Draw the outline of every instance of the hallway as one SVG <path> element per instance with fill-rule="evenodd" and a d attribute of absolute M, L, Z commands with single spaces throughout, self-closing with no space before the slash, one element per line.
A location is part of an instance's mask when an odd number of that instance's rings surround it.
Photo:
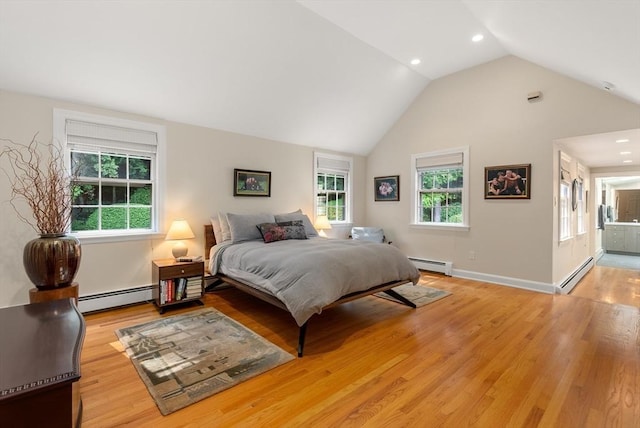
<path fill-rule="evenodd" d="M 640 308 L 640 270 L 635 270 L 625 269 L 596 265 L 590 271 L 577 285 L 568 295 L 581 297 L 613 304 L 621 304 Z"/>

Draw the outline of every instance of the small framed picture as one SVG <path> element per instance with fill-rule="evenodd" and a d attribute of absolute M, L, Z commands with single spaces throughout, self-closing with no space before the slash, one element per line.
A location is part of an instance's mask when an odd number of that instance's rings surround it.
<path fill-rule="evenodd" d="M 399 201 L 399 194 L 400 190 L 399 185 L 399 175 L 394 176 L 376 177 L 374 179 L 374 187 L 375 201 Z"/>
<path fill-rule="evenodd" d="M 240 169 L 234 169 L 234 196 L 255 196 L 270 197 L 271 183 L 271 172 Z"/>
<path fill-rule="evenodd" d="M 531 164 L 518 164 L 516 165 L 509 165 L 485 167 L 485 173 L 484 178 L 485 182 L 484 191 L 485 199 L 530 199 L 531 168 Z"/>

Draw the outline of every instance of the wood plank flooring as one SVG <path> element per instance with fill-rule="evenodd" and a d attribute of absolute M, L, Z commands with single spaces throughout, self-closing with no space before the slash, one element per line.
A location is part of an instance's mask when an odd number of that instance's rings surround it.
<path fill-rule="evenodd" d="M 309 321 L 305 356 L 163 418 L 121 348 L 113 330 L 162 317 L 150 303 L 86 316 L 87 330 L 82 356 L 81 392 L 84 405 L 83 427 L 379 427 L 637 427 L 640 420 L 640 309 L 635 298 L 620 305 L 572 295 L 548 295 L 479 282 L 423 273 L 423 281 L 431 286 L 452 291 L 452 295 L 416 310 L 372 296 L 325 311 Z M 290 315 L 232 288 L 205 295 L 205 305 L 214 307 L 295 355 L 298 329 Z M 584 280 L 596 285 L 617 274 L 596 266 Z M 637 283 L 638 276 L 622 274 L 615 281 Z M 195 309 L 195 305 L 165 312 L 165 317 Z"/>

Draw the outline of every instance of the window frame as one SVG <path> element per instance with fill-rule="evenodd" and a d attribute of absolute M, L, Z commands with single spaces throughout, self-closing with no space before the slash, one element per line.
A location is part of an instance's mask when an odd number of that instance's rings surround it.
<path fill-rule="evenodd" d="M 578 180 L 576 216 L 576 235 L 583 235 L 587 233 L 586 207 L 585 194 L 585 175 L 586 169 L 582 164 L 578 163 L 577 166 L 577 180 Z"/>
<path fill-rule="evenodd" d="M 314 152 L 313 192 L 314 210 L 315 219 L 318 215 L 318 194 L 319 190 L 317 185 L 318 179 L 318 174 L 345 174 L 345 221 L 333 220 L 329 220 L 330 224 L 335 225 L 347 226 L 353 224 L 353 188 L 352 184 L 353 178 L 353 158 L 345 156 L 325 153 L 321 152 Z M 332 161 L 337 161 L 337 163 L 344 163 L 348 164 L 348 169 L 333 168 L 320 166 L 321 159 Z"/>
<path fill-rule="evenodd" d="M 469 145 L 455 148 L 420 153 L 411 155 L 412 187 L 411 210 L 410 226 L 420 228 L 429 228 L 441 230 L 470 230 L 469 213 L 470 209 L 469 200 Z M 444 156 L 462 155 L 462 193 L 461 197 L 462 213 L 462 223 L 426 222 L 420 221 L 421 199 L 421 189 L 419 184 L 420 170 L 417 166 L 418 159 L 443 157 Z"/>
<path fill-rule="evenodd" d="M 161 172 L 166 170 L 166 127 L 162 125 L 87 113 L 60 109 L 53 109 L 53 136 L 61 143 L 64 148 L 66 167 L 70 167 L 71 149 L 67 139 L 66 122 L 70 120 L 151 132 L 156 133 L 157 141 L 155 159 L 152 163 L 151 171 L 152 193 L 152 230 L 127 229 L 90 231 L 81 231 L 69 232 L 83 243 L 95 243 L 153 239 L 162 238 L 161 230 L 164 218 L 164 203 L 165 183 L 164 176 Z M 100 148 L 109 148 L 107 143 Z M 113 152 L 118 153 L 117 146 Z M 120 148 L 121 152 L 127 151 Z"/>
<path fill-rule="evenodd" d="M 558 201 L 558 239 L 560 243 L 568 241 L 574 238 L 573 223 L 573 212 L 571 204 L 572 190 L 571 166 L 572 158 L 561 151 L 559 152 Z"/>

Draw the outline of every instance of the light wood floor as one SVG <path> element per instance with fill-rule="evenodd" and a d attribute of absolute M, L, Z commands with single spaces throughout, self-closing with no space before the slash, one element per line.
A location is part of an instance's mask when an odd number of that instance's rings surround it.
<path fill-rule="evenodd" d="M 640 311 L 637 298 L 640 278 L 636 272 L 595 267 L 571 295 L 548 295 L 478 282 L 427 274 L 422 278 L 432 286 L 452 291 L 453 295 L 416 310 L 372 296 L 326 311 L 310 320 L 305 356 L 163 418 L 132 366 L 120 348 L 113 330 L 161 317 L 150 303 L 86 316 L 87 330 L 83 351 L 80 387 L 84 405 L 83 427 L 263 427 L 564 427 L 638 427 L 640 416 Z M 206 295 L 205 305 L 215 307 L 294 355 L 298 329 L 289 315 L 231 288 Z M 577 295 L 610 282 L 633 285 L 636 294 L 628 297 L 623 285 L 616 292 L 594 292 L 617 302 L 620 295 L 631 299 L 612 304 Z M 195 309 L 191 306 L 164 313 L 168 316 Z"/>

